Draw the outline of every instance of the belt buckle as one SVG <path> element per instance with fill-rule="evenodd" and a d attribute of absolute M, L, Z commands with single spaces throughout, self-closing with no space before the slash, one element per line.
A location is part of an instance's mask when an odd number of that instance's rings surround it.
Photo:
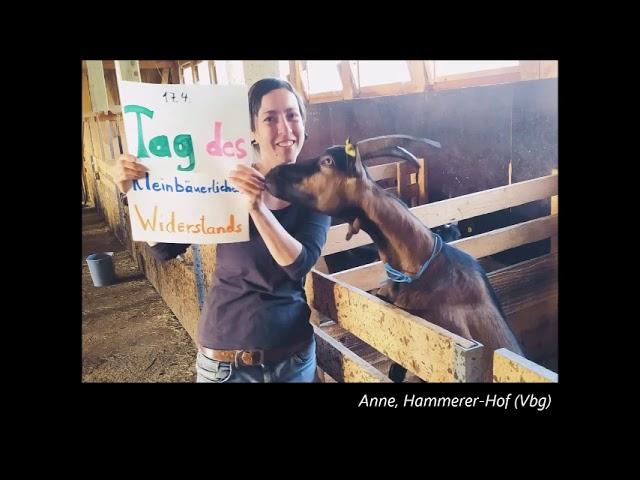
<path fill-rule="evenodd" d="M 264 350 L 236 350 L 234 357 L 234 364 L 236 368 L 243 366 L 247 366 L 260 365 L 264 364 Z M 252 356 L 252 364 L 246 364 L 242 359 L 242 354 L 247 353 Z M 253 354 L 258 353 L 259 358 L 259 362 L 253 362 Z"/>

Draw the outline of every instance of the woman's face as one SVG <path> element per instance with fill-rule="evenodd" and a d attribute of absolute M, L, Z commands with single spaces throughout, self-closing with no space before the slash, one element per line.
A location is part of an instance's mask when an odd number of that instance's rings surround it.
<path fill-rule="evenodd" d="M 271 91 L 263 96 L 255 122 L 255 139 L 259 146 L 261 162 L 266 169 L 265 174 L 272 168 L 280 164 L 295 163 L 298 155 L 303 147 L 305 129 L 295 95 L 287 89 L 281 88 Z"/>

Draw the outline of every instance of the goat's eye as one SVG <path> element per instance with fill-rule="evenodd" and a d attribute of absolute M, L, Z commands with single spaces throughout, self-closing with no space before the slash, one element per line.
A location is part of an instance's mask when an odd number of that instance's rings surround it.
<path fill-rule="evenodd" d="M 332 166 L 334 165 L 334 161 L 332 157 L 328 156 L 321 158 L 320 164 L 323 166 Z"/>

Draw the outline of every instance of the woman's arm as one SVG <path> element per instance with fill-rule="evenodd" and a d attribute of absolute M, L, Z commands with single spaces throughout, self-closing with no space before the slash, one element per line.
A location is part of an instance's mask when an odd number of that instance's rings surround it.
<path fill-rule="evenodd" d="M 326 241 L 327 234 L 331 221 L 331 217 L 319 213 L 306 210 L 303 215 L 300 215 L 303 219 L 296 232 L 295 238 L 302 246 L 300 253 L 293 263 L 282 267 L 283 269 L 292 280 L 302 279 L 311 269 L 315 264 Z"/>
<path fill-rule="evenodd" d="M 249 212 L 258 231 L 275 261 L 293 278 L 300 278 L 308 272 L 315 262 L 326 239 L 326 234 L 330 221 L 330 217 L 310 212 L 305 216 L 304 223 L 297 228 L 296 239 L 288 233 L 265 204 L 264 199 L 265 191 L 264 176 L 254 168 L 243 165 L 239 165 L 237 169 L 231 172 L 229 179 L 240 191 L 246 194 L 249 200 Z M 276 199 L 276 203 L 280 201 Z"/>
<path fill-rule="evenodd" d="M 303 248 L 302 244 L 287 232 L 262 201 L 255 210 L 251 210 L 250 214 L 256 227 L 272 256 L 278 265 L 285 266 L 292 264 L 298 257 Z"/>

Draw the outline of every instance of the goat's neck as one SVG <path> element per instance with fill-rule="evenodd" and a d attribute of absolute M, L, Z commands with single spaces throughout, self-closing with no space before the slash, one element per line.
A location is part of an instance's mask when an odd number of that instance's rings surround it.
<path fill-rule="evenodd" d="M 382 261 L 387 263 L 394 268 L 409 274 L 414 274 L 418 272 L 422 265 L 431 255 L 434 245 L 434 237 L 428 228 L 416 217 L 396 198 L 386 192 L 376 185 L 374 185 L 365 191 L 361 206 L 366 218 L 361 219 L 361 228 L 369 234 L 376 244 Z"/>

